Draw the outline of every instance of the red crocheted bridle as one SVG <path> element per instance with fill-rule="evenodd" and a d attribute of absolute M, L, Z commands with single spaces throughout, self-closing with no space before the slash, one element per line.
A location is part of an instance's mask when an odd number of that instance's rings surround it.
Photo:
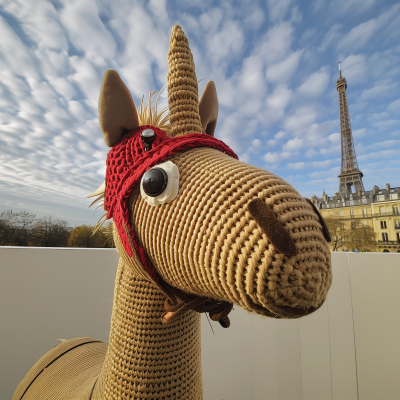
<path fill-rule="evenodd" d="M 113 218 L 126 253 L 132 257 L 134 252 L 131 246 L 131 240 L 135 251 L 143 267 L 157 284 L 160 278 L 155 268 L 152 264 L 130 225 L 128 204 L 129 198 L 136 185 L 140 183 L 141 178 L 146 171 L 178 152 L 200 147 L 208 147 L 216 149 L 238 160 L 237 155 L 223 142 L 206 134 L 200 134 L 194 133 L 172 138 L 168 137 L 165 132 L 158 128 L 150 126 L 141 126 L 123 137 L 121 141 L 110 150 L 107 157 L 106 184 L 104 208 L 107 212 L 107 219 Z M 140 135 L 144 129 L 152 129 L 156 134 L 151 150 L 145 152 L 145 146 Z"/>

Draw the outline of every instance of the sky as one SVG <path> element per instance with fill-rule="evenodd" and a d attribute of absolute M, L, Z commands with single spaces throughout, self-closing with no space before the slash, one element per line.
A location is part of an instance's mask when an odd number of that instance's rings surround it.
<path fill-rule="evenodd" d="M 176 23 L 181 26 L 189 40 L 195 63 L 200 95 L 208 79 L 216 83 L 220 109 L 215 136 L 222 140 L 238 154 L 240 160 L 275 173 L 293 185 L 303 196 L 322 195 L 323 190 L 332 196 L 338 189 L 340 168 L 340 128 L 337 86 L 339 60 L 346 81 L 350 116 L 358 163 L 366 191 L 377 185 L 382 189 L 387 181 L 393 187 L 400 186 L 400 2 L 380 0 L 318 0 L 314 1 L 272 0 L 211 1 L 207 0 L 168 1 L 104 0 L 22 0 L 18 1 L 0 0 L 0 210 L 28 211 L 40 216 L 47 215 L 66 220 L 69 226 L 96 223 L 103 212 L 89 209 L 90 199 L 85 198 L 104 181 L 106 156 L 109 149 L 104 143 L 98 120 L 98 100 L 103 74 L 108 67 L 117 70 L 129 89 L 136 104 L 152 90 L 159 90 L 166 82 L 168 65 L 167 58 L 171 29 Z"/>

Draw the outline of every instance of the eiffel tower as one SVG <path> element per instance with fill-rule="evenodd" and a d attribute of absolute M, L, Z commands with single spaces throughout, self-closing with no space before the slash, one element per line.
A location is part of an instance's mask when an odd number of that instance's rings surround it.
<path fill-rule="evenodd" d="M 358 168 L 355 150 L 353 142 L 346 92 L 347 84 L 345 78 L 342 77 L 341 73 L 340 62 L 339 64 L 339 71 L 340 77 L 336 85 L 339 96 L 340 125 L 341 131 L 341 172 L 339 176 L 340 180 L 339 187 L 339 193 L 346 195 L 352 193 L 352 186 L 354 186 L 355 191 L 364 191 L 364 188 L 362 180 L 363 174 Z"/>

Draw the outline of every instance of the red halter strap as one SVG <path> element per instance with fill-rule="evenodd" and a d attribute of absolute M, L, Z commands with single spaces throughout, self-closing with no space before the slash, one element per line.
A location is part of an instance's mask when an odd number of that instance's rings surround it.
<path fill-rule="evenodd" d="M 135 251 L 143 267 L 156 283 L 160 282 L 160 278 L 155 268 L 152 264 L 130 225 L 128 203 L 130 195 L 146 171 L 170 157 L 176 153 L 194 148 L 207 147 L 216 149 L 238 160 L 237 155 L 223 142 L 206 134 L 194 133 L 172 138 L 168 137 L 165 132 L 158 128 L 150 126 L 142 126 L 122 137 L 124 138 L 110 150 L 107 157 L 106 184 L 104 208 L 107 212 L 107 219 L 113 218 L 126 253 L 132 257 Z M 141 132 L 146 129 L 152 129 L 156 134 L 151 150 L 145 152 L 145 145 L 140 136 Z"/>

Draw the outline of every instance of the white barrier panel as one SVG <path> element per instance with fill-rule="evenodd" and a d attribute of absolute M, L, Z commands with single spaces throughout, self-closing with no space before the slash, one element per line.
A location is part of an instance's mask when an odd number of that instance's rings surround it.
<path fill-rule="evenodd" d="M 400 365 L 400 292 L 397 285 L 400 280 L 400 254 L 386 253 L 333 253 L 333 284 L 325 304 L 315 314 L 296 320 L 273 320 L 251 315 L 236 307 L 230 315 L 232 327 L 223 330 L 217 323 L 211 322 L 215 335 L 211 330 L 208 320 L 202 315 L 202 356 L 204 395 L 205 400 L 388 400 L 400 399 L 398 384 Z M 0 399 L 11 399 L 17 385 L 33 364 L 62 338 L 66 339 L 79 336 L 90 336 L 108 342 L 114 283 L 118 254 L 112 249 L 57 249 L 0 247 Z"/>

